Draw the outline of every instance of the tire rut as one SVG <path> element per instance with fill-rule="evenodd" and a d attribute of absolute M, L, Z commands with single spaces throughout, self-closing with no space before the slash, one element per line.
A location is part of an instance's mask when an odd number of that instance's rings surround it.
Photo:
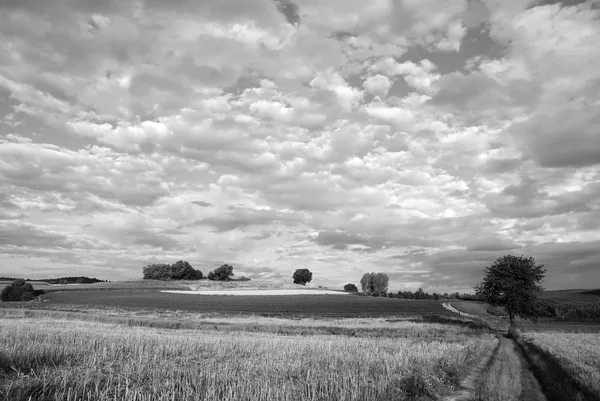
<path fill-rule="evenodd" d="M 474 399 L 475 393 L 479 385 L 483 373 L 492 363 L 500 345 L 500 342 L 496 335 L 494 346 L 490 347 L 477 364 L 472 368 L 470 372 L 460 385 L 460 390 L 453 394 L 442 397 L 438 397 L 435 401 L 466 401 Z"/>

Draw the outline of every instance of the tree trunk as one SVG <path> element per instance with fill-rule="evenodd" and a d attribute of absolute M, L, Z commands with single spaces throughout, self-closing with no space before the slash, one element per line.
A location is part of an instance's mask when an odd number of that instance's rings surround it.
<path fill-rule="evenodd" d="M 511 312 L 509 312 L 509 314 L 510 324 L 511 328 L 515 328 L 514 314 Z"/>

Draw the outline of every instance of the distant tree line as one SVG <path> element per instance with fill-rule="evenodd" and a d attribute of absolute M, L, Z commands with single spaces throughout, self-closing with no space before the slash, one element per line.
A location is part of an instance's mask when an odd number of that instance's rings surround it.
<path fill-rule="evenodd" d="M 110 282 L 107 280 L 102 280 L 95 278 L 91 278 L 84 276 L 76 276 L 72 277 L 66 277 L 43 279 L 31 279 L 0 277 L 0 281 L 12 281 L 16 280 L 35 281 L 41 281 L 46 282 L 50 284 L 68 284 L 81 283 L 85 284 L 103 282 Z"/>

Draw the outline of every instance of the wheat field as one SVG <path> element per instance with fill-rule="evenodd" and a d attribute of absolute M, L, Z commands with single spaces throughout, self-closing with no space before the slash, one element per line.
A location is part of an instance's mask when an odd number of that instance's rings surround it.
<path fill-rule="evenodd" d="M 240 331 L 222 332 L 206 330 L 172 330 L 127 326 L 107 323 L 37 318 L 1 318 L 0 323 L 0 398 L 14 400 L 314 400 L 382 400 L 411 399 L 452 392 L 470 366 L 492 343 L 491 336 L 460 326 L 444 327 L 444 336 L 439 336 L 439 324 L 407 322 L 406 337 L 330 335 L 285 335 Z M 403 322 L 393 322 L 396 329 Z"/>

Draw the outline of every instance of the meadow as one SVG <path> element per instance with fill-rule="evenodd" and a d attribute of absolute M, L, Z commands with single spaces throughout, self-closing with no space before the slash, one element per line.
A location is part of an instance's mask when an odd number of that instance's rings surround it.
<path fill-rule="evenodd" d="M 0 368 L 1 376 L 0 395 L 9 400 L 331 400 L 433 399 L 439 394 L 448 394 L 455 391 L 471 366 L 494 344 L 494 339 L 486 332 L 457 325 L 451 326 L 434 323 L 415 323 L 410 321 L 358 320 L 343 322 L 332 320 L 293 323 L 306 329 L 303 335 L 256 333 L 241 330 L 224 333 L 207 328 L 202 330 L 170 330 L 124 326 L 119 324 L 61 320 L 54 317 L 10 318 L 0 317 Z M 353 327 L 353 334 L 324 335 L 310 327 L 337 326 Z M 361 336 L 361 328 L 399 329 L 404 336 L 387 337 L 384 330 L 377 336 Z M 273 325 L 286 324 L 291 321 L 273 321 Z"/>

